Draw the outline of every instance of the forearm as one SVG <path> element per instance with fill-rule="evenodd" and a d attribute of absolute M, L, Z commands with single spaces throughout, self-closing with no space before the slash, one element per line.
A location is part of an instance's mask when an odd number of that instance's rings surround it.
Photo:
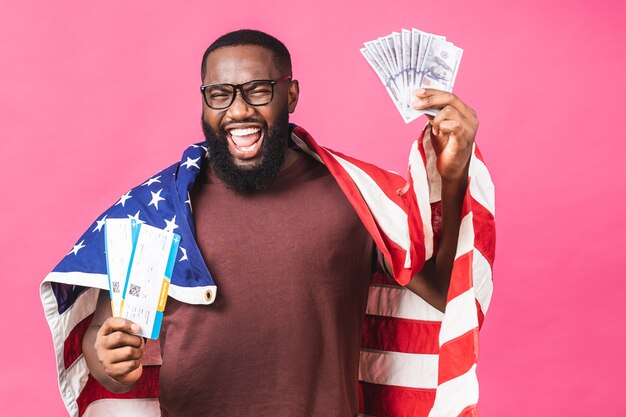
<path fill-rule="evenodd" d="M 435 261 L 435 270 L 436 278 L 433 282 L 439 294 L 444 305 L 446 300 L 450 282 L 453 265 L 456 253 L 460 227 L 461 223 L 463 202 L 466 192 L 468 184 L 467 175 L 461 179 L 455 180 L 448 180 L 442 179 L 441 220 L 441 230 L 438 240 L 438 246 Z"/>
<path fill-rule="evenodd" d="M 438 240 L 438 248 L 436 256 L 426 262 L 420 272 L 414 275 L 406 287 L 437 309 L 444 312 L 451 278 L 451 274 L 456 252 L 461 220 L 463 201 L 467 187 L 467 177 L 463 180 L 448 181 L 442 180 L 442 198 L 441 202 L 442 222 L 441 230 Z"/>
<path fill-rule="evenodd" d="M 437 170 L 442 179 L 441 200 L 441 231 L 438 237 L 436 257 L 425 264 L 424 268 L 411 280 L 410 285 L 414 284 L 414 288 L 407 286 L 421 296 L 417 290 L 422 290 L 429 297 L 424 299 L 439 310 L 444 311 L 456 253 L 462 216 L 463 201 L 468 187 L 468 175 L 474 140 L 478 126 L 476 112 L 452 93 L 433 89 L 418 89 L 416 93 L 415 109 L 435 108 L 440 110 L 436 116 L 429 116 L 430 127 L 425 131 L 425 138 L 430 138 L 437 158 Z"/>

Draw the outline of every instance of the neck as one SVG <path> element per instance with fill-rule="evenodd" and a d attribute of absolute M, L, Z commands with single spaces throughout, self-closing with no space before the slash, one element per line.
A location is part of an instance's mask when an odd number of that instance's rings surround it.
<path fill-rule="evenodd" d="M 298 158 L 298 152 L 297 152 L 289 147 L 287 150 L 284 161 L 281 168 L 281 172 L 285 170 L 291 166 Z"/>

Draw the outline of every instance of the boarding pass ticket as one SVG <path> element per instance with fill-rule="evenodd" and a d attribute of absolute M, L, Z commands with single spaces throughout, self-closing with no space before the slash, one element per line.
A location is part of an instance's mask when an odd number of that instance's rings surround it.
<path fill-rule="evenodd" d="M 113 316 L 125 318 L 137 323 L 141 328 L 139 335 L 156 340 L 159 334 L 175 260 L 180 240 L 180 235 L 145 224 L 132 219 L 105 219 L 105 245 L 109 286 Z"/>

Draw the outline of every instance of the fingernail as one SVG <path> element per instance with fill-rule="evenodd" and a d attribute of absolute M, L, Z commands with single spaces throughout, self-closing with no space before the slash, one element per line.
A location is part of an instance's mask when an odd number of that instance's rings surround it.
<path fill-rule="evenodd" d="M 424 95 L 426 93 L 425 89 L 421 88 L 419 89 L 417 89 L 415 93 L 418 95 Z"/>
<path fill-rule="evenodd" d="M 413 106 L 416 108 L 418 108 L 424 106 L 426 104 L 425 100 L 418 99 L 413 102 Z"/>
<path fill-rule="evenodd" d="M 141 329 L 140 326 L 134 323 L 130 326 L 132 332 L 134 333 L 138 333 Z"/>

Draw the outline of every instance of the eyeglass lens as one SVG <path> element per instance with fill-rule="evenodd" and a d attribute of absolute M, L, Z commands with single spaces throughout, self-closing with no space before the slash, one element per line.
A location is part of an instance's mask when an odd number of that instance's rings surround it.
<path fill-rule="evenodd" d="M 243 98 L 249 105 L 264 105 L 270 103 L 273 95 L 273 82 L 263 80 L 261 81 L 251 81 L 240 86 L 239 88 L 242 93 Z M 219 84 L 208 86 L 204 91 L 205 98 L 209 107 L 216 109 L 222 109 L 230 106 L 235 98 L 237 86 L 229 84 Z"/>

